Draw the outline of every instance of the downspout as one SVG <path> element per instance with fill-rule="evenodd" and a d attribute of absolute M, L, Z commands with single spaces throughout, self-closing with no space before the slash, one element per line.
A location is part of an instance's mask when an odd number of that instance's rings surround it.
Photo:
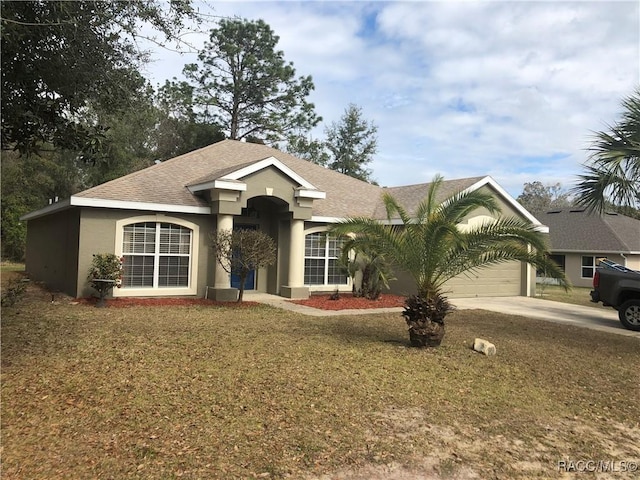
<path fill-rule="evenodd" d="M 623 266 L 626 267 L 627 267 L 627 257 L 623 254 L 625 253 L 620 252 L 619 256 L 620 255 L 624 260 L 624 262 Z"/>

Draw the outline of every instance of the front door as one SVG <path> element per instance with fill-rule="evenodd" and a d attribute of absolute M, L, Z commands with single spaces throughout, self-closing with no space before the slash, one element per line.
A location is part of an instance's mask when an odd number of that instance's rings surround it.
<path fill-rule="evenodd" d="M 251 270 L 248 274 L 245 281 L 244 290 L 255 290 L 255 270 Z M 231 276 L 231 287 L 240 289 L 240 278 L 237 274 L 232 271 Z M 257 225 L 237 225 L 233 228 L 237 230 L 246 229 L 255 230 L 257 229 Z"/>

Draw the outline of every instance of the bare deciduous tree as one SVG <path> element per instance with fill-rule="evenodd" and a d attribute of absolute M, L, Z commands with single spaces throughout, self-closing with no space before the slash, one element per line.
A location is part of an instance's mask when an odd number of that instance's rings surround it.
<path fill-rule="evenodd" d="M 239 275 L 240 283 L 238 302 L 242 302 L 245 281 L 251 271 L 274 264 L 276 260 L 276 246 L 274 240 L 267 234 L 257 230 L 242 229 L 238 230 L 222 230 L 214 232 L 211 236 L 211 245 L 218 263 L 224 268 L 227 273 Z"/>

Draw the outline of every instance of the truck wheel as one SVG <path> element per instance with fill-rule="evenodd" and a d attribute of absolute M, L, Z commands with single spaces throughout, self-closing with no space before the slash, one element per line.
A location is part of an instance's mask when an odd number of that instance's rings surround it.
<path fill-rule="evenodd" d="M 635 331 L 640 331 L 640 300 L 635 299 L 625 302 L 619 309 L 619 319 L 625 328 Z"/>

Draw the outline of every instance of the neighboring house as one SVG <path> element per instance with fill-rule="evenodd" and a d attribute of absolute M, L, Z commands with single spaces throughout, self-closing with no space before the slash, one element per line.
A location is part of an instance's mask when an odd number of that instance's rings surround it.
<path fill-rule="evenodd" d="M 211 233 L 218 229 L 257 228 L 269 234 L 278 246 L 276 265 L 258 271 L 248 279 L 247 288 L 291 298 L 305 298 L 313 291 L 351 290 L 350 281 L 338 264 L 341 242 L 324 234 L 329 225 L 347 217 L 364 216 L 386 221 L 381 193 L 390 192 L 410 211 L 426 196 L 428 184 L 385 188 L 363 182 L 263 145 L 225 140 L 84 191 L 25 216 L 28 225 L 26 267 L 31 278 L 45 282 L 49 287 L 79 297 L 92 294 L 85 280 L 94 253 L 112 252 L 124 259 L 123 287 L 114 291 L 113 296 L 196 296 L 224 300 L 235 300 L 237 283 L 216 262 L 209 245 Z M 528 265 L 511 262 L 460 276 L 448 285 L 448 295 L 453 296 L 530 295 L 535 287 L 535 274 Z M 488 176 L 446 181 L 440 191 L 443 200 L 457 191 L 483 189 L 495 195 L 504 215 L 524 218 L 545 231 L 543 226 Z M 415 288 L 409 281 L 398 280 L 391 285 L 394 292 L 413 293 Z M 473 225 L 491 218 L 487 211 L 478 211 L 464 223 Z"/>
<path fill-rule="evenodd" d="M 536 216 L 550 229 L 550 239 L 552 259 L 561 266 L 574 286 L 585 287 L 592 287 L 592 278 L 599 259 L 604 258 L 636 270 L 640 270 L 640 221 L 617 213 L 590 214 L 584 208 L 574 207 L 552 210 Z"/>

